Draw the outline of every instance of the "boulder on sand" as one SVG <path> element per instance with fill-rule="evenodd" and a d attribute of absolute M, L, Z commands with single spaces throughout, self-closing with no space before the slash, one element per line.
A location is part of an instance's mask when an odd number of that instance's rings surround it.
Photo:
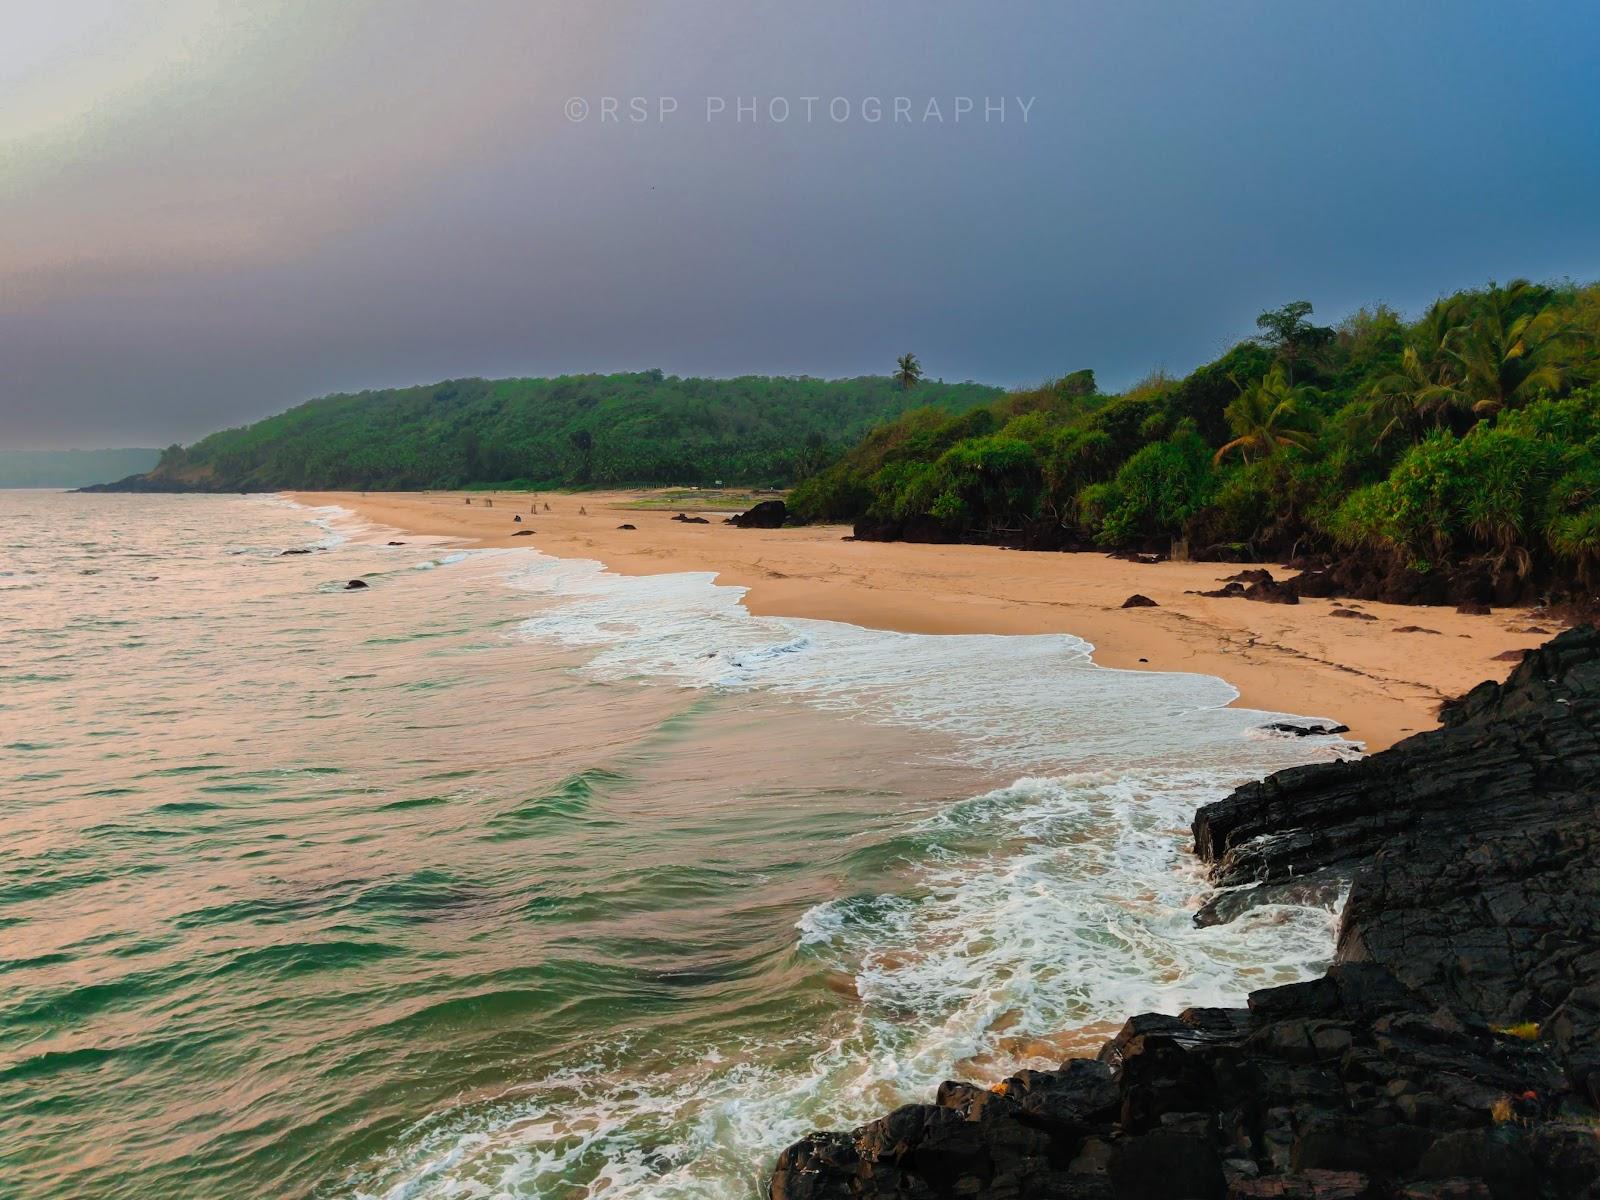
<path fill-rule="evenodd" d="M 724 523 L 743 528 L 756 528 L 771 529 L 783 527 L 789 517 L 784 500 L 768 500 L 761 502 L 744 512 L 726 519 Z"/>
<path fill-rule="evenodd" d="M 369 588 L 369 585 L 364 579 L 353 579 L 348 581 L 343 590 L 357 590 Z"/>
<path fill-rule="evenodd" d="M 1358 610 L 1340 607 L 1335 607 L 1328 612 L 1329 617 L 1369 621 L 1375 621 L 1379 618 Z"/>
<path fill-rule="evenodd" d="M 1160 606 L 1154 600 L 1142 594 L 1136 594 L 1131 595 L 1121 604 L 1120 608 L 1156 607 Z"/>
<path fill-rule="evenodd" d="M 1299 589 L 1294 579 L 1277 583 L 1266 570 L 1242 571 L 1224 581 L 1224 586 L 1218 589 L 1189 592 L 1211 598 L 1241 598 L 1266 603 L 1299 604 Z"/>

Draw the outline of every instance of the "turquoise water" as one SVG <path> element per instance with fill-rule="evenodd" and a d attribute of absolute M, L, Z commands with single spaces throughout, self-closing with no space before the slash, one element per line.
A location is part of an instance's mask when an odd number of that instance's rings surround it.
<path fill-rule="evenodd" d="M 264 497 L 138 497 L 0 493 L 0 1054 L 0 1195 L 43 1197 L 755 1197 L 775 1151 L 812 1127 L 861 1121 L 954 1075 L 985 1081 L 1089 1047 L 1132 1009 L 1220 1001 L 1319 969 L 1332 944 L 1326 912 L 1271 908 L 1222 930 L 1193 930 L 1188 917 L 1203 885 L 1182 850 L 1191 809 L 1240 780 L 1333 750 L 1259 733 L 1262 715 L 1221 707 L 1233 693 L 1216 679 L 1100 671 L 1074 638 L 931 638 L 748 616 L 734 590 L 692 574 L 629 580 L 525 550 L 465 553 Z"/>

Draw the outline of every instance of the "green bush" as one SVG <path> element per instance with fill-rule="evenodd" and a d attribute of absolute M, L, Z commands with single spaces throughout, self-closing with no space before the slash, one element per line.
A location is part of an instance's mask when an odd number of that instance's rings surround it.
<path fill-rule="evenodd" d="M 1213 496 L 1217 481 L 1210 447 L 1187 425 L 1168 440 L 1147 445 L 1124 463 L 1110 483 L 1091 490 L 1093 512 L 1101 514 L 1092 535 L 1102 545 L 1117 545 L 1159 537 L 1177 537 L 1188 522 Z"/>
<path fill-rule="evenodd" d="M 1333 531 L 1344 544 L 1386 544 L 1420 559 L 1445 559 L 1475 547 L 1503 555 L 1525 556 L 1529 530 L 1538 530 L 1565 451 L 1561 443 L 1512 428 L 1480 428 L 1463 438 L 1437 430 L 1402 456 L 1387 480 L 1354 493 L 1338 510 Z"/>

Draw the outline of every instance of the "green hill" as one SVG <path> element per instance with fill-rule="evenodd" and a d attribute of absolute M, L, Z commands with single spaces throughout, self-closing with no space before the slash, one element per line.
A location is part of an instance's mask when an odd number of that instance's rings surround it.
<path fill-rule="evenodd" d="M 463 379 L 433 385 L 324 396 L 246 427 L 215 433 L 188 447 L 169 447 L 154 471 L 114 486 L 130 490 L 411 489 L 482 485 L 558 487 L 726 482 L 761 485 L 787 485 L 821 467 L 873 426 L 920 405 L 956 413 L 987 403 L 1001 392 L 981 384 L 924 382 L 907 392 L 886 376 L 824 381 L 807 377 L 681 378 L 652 372 L 501 380 Z"/>

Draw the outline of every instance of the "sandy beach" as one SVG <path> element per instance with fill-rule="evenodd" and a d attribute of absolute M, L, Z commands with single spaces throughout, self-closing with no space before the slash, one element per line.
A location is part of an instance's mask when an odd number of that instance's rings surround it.
<path fill-rule="evenodd" d="M 1312 599 L 1290 606 L 1194 595 L 1239 568 L 1220 563 L 1133 563 L 1096 554 L 1025 553 L 980 546 L 854 542 L 842 525 L 748 531 L 721 523 L 730 506 L 712 493 L 662 509 L 660 493 L 334 493 L 294 493 L 299 504 L 342 506 L 379 525 L 418 535 L 451 538 L 468 547 L 531 547 L 550 555 L 596 559 L 616 572 L 633 575 L 688 571 L 716 573 L 719 582 L 748 588 L 745 603 L 753 613 L 843 621 L 868 627 L 923 633 L 1072 634 L 1093 643 L 1095 662 L 1110 668 L 1200 672 L 1221 677 L 1239 690 L 1238 705 L 1338 720 L 1372 751 L 1433 726 L 1438 703 L 1510 668 L 1500 656 L 1539 645 L 1557 628 L 1525 610 L 1501 609 L 1488 616 L 1461 615 L 1450 609 Z M 1123 609 L 1122 603 L 1135 592 L 1155 600 L 1157 607 Z M 709 524 L 674 521 L 677 511 L 706 515 Z M 1339 608 L 1372 618 L 1330 615 Z"/>

